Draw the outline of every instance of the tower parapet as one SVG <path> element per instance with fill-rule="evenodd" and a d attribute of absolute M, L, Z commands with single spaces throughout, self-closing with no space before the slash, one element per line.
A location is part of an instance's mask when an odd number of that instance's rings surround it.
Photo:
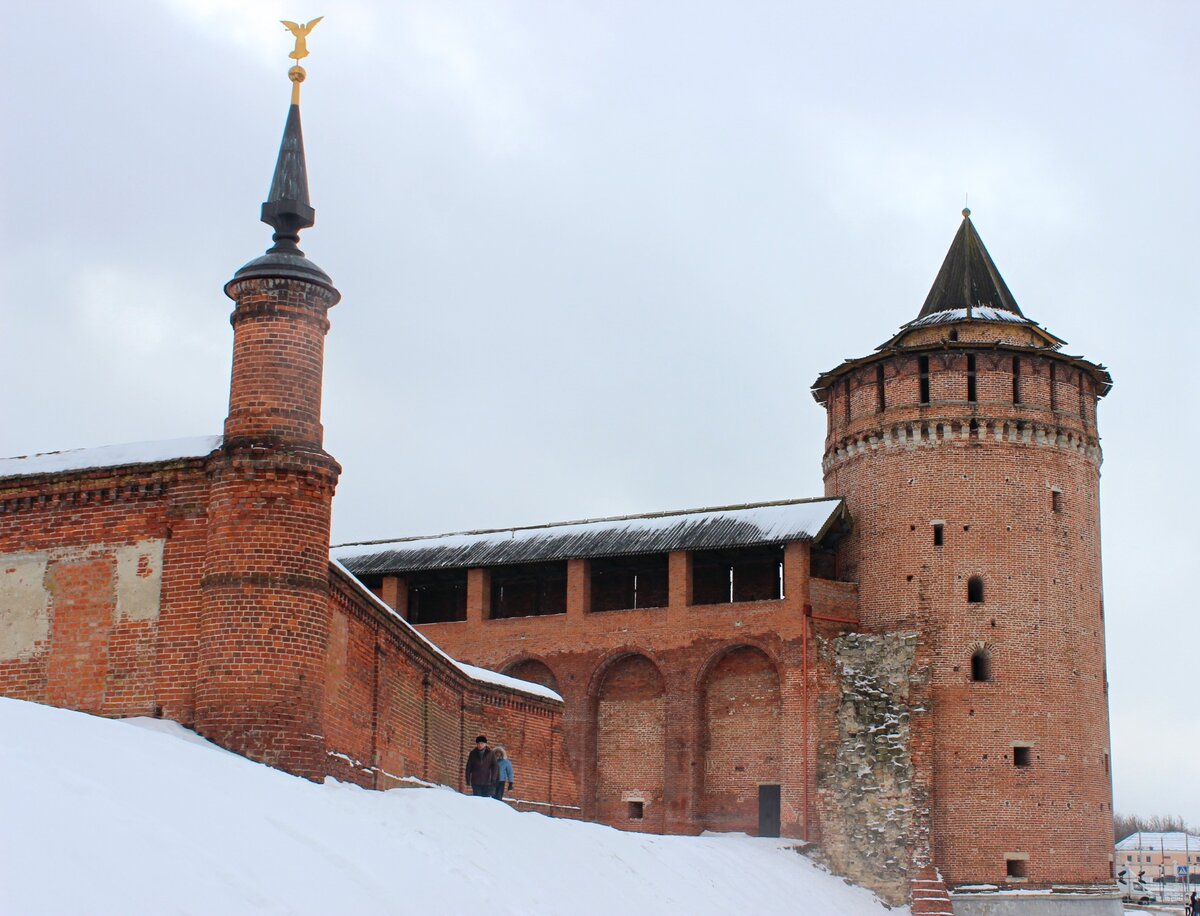
<path fill-rule="evenodd" d="M 829 417 L 823 465 L 826 495 L 844 497 L 853 525 L 843 553 L 843 573 L 859 583 L 862 627 L 877 632 L 915 630 L 926 634 L 931 648 L 933 853 L 948 884 L 992 884 L 1000 886 L 1099 885 L 1110 881 L 1112 815 L 1101 577 L 1098 489 L 1101 454 L 1095 407 L 1113 384 L 1105 367 L 1062 352 L 1064 342 L 1022 313 L 964 210 L 962 224 L 920 314 L 871 355 L 846 361 L 818 378 L 813 393 Z"/>

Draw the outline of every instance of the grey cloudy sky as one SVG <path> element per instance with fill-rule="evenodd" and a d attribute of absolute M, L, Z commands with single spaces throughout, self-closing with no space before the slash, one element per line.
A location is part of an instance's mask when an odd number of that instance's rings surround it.
<path fill-rule="evenodd" d="M 1197 336 L 1197 70 L 1200 6 L 1178 3 L 433 2 L 183 0 L 115 3 L 7 3 L 0 41 L 0 264 L 4 367 L 0 398 L 0 455 L 219 432 L 226 405 L 231 339 L 223 282 L 270 241 L 258 219 L 286 110 L 289 37 L 277 21 L 327 15 L 311 36 L 303 109 L 316 224 L 301 244 L 343 291 L 327 344 L 326 448 L 346 466 L 333 513 L 335 541 L 821 494 L 823 418 L 808 389 L 819 371 L 869 351 L 917 313 L 969 199 L 977 226 L 1025 313 L 1069 341 L 1067 350 L 1110 365 L 1117 385 L 1100 409 L 1105 452 L 1102 499 L 1116 801 L 1119 811 L 1177 812 L 1200 825 L 1200 629 L 1195 594 L 1200 503 L 1191 466 L 1197 443 L 1193 350 Z"/>

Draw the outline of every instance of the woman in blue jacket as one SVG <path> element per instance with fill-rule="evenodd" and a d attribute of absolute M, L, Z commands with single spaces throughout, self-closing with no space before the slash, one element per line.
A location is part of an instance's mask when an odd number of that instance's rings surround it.
<path fill-rule="evenodd" d="M 503 800 L 506 786 L 510 792 L 513 788 L 513 781 L 514 773 L 512 764 L 503 747 L 499 746 L 494 749 L 494 753 L 498 767 L 498 779 L 495 784 L 494 799 Z"/>

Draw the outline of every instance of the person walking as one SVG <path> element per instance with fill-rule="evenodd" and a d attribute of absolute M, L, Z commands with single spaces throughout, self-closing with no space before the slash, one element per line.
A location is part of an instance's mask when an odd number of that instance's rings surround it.
<path fill-rule="evenodd" d="M 498 766 L 498 776 L 495 785 L 493 797 L 498 800 L 503 800 L 506 786 L 510 792 L 513 788 L 513 780 L 514 776 L 512 763 L 508 757 L 505 749 L 501 746 L 497 746 L 494 751 Z"/>
<path fill-rule="evenodd" d="M 1200 916 L 1200 911 L 1198 911 L 1198 907 L 1200 907 L 1200 898 L 1198 898 L 1197 892 L 1193 891 L 1190 896 L 1190 909 L 1188 912 L 1193 916 Z"/>
<path fill-rule="evenodd" d="M 476 745 L 467 756 L 465 771 L 465 781 L 470 786 L 475 797 L 493 797 L 499 774 L 495 753 L 489 748 L 486 736 L 481 735 L 476 738 Z"/>

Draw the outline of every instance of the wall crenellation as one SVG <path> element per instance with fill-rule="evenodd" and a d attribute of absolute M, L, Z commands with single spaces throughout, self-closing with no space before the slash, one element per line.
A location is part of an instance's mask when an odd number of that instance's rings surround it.
<path fill-rule="evenodd" d="M 1058 426 L 1051 426 L 1024 419 L 1007 418 L 997 419 L 981 418 L 941 417 L 890 424 L 843 439 L 823 456 L 822 467 L 826 473 L 844 462 L 870 451 L 930 447 L 946 444 L 986 444 L 990 442 L 1017 445 L 1028 445 L 1059 449 L 1083 455 L 1098 468 L 1102 461 L 1102 451 L 1097 439 L 1080 436 L 1077 432 Z"/>

